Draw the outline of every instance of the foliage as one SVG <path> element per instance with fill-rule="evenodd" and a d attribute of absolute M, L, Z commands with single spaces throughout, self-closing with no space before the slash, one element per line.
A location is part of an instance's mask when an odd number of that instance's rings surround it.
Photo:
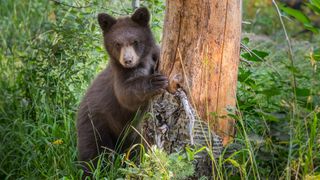
<path fill-rule="evenodd" d="M 72 1 L 65 0 L 44 2 L 32 0 L 28 1 L 1 0 L 0 11 L 0 73 L 0 135 L 1 139 L 0 154 L 0 179 L 14 179 L 18 178 L 35 179 L 79 179 L 82 173 L 77 166 L 76 136 L 74 119 L 78 104 L 84 92 L 94 77 L 106 64 L 108 59 L 101 42 L 101 34 L 96 21 L 96 15 L 100 12 L 107 12 L 117 16 L 129 14 L 132 10 L 130 1 L 99 0 L 89 1 L 82 0 Z M 320 74 L 318 68 L 320 61 L 319 35 L 313 32 L 319 31 L 319 0 L 309 0 L 300 10 L 284 5 L 280 6 L 282 16 L 291 41 L 292 59 L 288 51 L 287 41 L 276 11 L 271 2 L 266 0 L 250 1 L 244 0 L 244 28 L 237 96 L 238 110 L 237 114 L 229 115 L 237 119 L 237 135 L 234 143 L 229 145 L 216 163 L 218 179 L 318 179 L 320 172 L 320 112 Z M 169 155 L 157 149 L 151 149 L 140 156 L 141 164 L 128 160 L 126 156 L 106 153 L 99 157 L 99 165 L 94 172 L 95 179 L 107 178 L 112 179 L 129 177 L 158 177 L 182 179 L 193 174 L 192 158 L 195 150 Z M 159 42 L 161 37 L 164 8 L 163 0 L 147 0 L 141 2 L 152 11 L 152 28 Z M 312 31 L 304 33 L 307 29 Z"/>
<path fill-rule="evenodd" d="M 186 153 L 174 153 L 169 155 L 165 152 L 153 145 L 147 153 L 143 154 L 143 157 L 138 166 L 133 162 L 129 160 L 125 161 L 128 166 L 127 168 L 122 168 L 121 171 L 123 172 L 127 179 L 142 179 L 140 178 L 147 179 L 174 179 L 172 180 L 185 179 L 194 174 L 194 167 L 192 163 L 193 159 L 187 158 L 193 155 L 194 151 L 189 151 Z"/>

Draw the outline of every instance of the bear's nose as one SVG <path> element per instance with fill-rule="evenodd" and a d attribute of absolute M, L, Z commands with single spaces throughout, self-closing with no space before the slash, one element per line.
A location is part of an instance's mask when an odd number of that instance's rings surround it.
<path fill-rule="evenodd" d="M 126 63 L 124 64 L 128 64 L 127 65 L 132 63 L 132 59 L 134 58 L 130 57 L 125 57 L 124 62 Z"/>

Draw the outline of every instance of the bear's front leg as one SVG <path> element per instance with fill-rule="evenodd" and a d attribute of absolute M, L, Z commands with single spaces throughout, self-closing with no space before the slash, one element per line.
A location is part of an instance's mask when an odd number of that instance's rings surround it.
<path fill-rule="evenodd" d="M 140 106 L 146 105 L 149 99 L 154 96 L 163 92 L 168 86 L 168 79 L 166 76 L 159 74 L 153 74 L 151 75 L 138 77 L 129 79 L 123 83 L 119 83 L 115 85 L 115 93 L 120 104 L 126 108 L 132 111 L 134 111 L 138 110 Z"/>

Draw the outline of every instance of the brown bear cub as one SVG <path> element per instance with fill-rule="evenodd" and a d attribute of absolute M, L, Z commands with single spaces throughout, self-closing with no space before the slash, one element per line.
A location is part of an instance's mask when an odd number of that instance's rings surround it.
<path fill-rule="evenodd" d="M 88 162 L 95 159 L 104 149 L 118 150 L 117 145 L 121 140 L 123 131 L 125 131 L 126 127 L 135 117 L 138 111 L 145 108 L 150 98 L 162 92 L 168 85 L 168 79 L 164 76 L 154 72 L 155 66 L 159 58 L 159 49 L 156 44 L 149 25 L 150 16 L 149 11 L 145 8 L 138 8 L 131 17 L 124 17 L 116 19 L 108 14 L 98 14 L 98 21 L 103 33 L 105 47 L 110 57 L 109 63 L 105 70 L 96 78 L 86 93 L 80 105 L 77 118 L 77 128 L 79 160 L 83 162 Z M 122 147 L 119 151 L 123 152 L 125 148 L 131 145 L 132 139 L 127 139 Z"/>

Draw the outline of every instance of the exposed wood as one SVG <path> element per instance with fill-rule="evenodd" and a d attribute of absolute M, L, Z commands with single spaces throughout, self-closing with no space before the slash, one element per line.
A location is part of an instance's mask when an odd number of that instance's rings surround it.
<path fill-rule="evenodd" d="M 170 78 L 169 92 L 174 92 L 178 87 L 182 87 L 187 93 L 192 104 L 202 119 L 204 119 L 212 125 L 216 133 L 222 137 L 225 144 L 231 140 L 234 133 L 234 120 L 226 116 L 228 109 L 235 110 L 237 78 L 240 46 L 241 22 L 241 0 L 166 0 L 166 13 L 165 17 L 160 67 L 160 71 Z"/>

